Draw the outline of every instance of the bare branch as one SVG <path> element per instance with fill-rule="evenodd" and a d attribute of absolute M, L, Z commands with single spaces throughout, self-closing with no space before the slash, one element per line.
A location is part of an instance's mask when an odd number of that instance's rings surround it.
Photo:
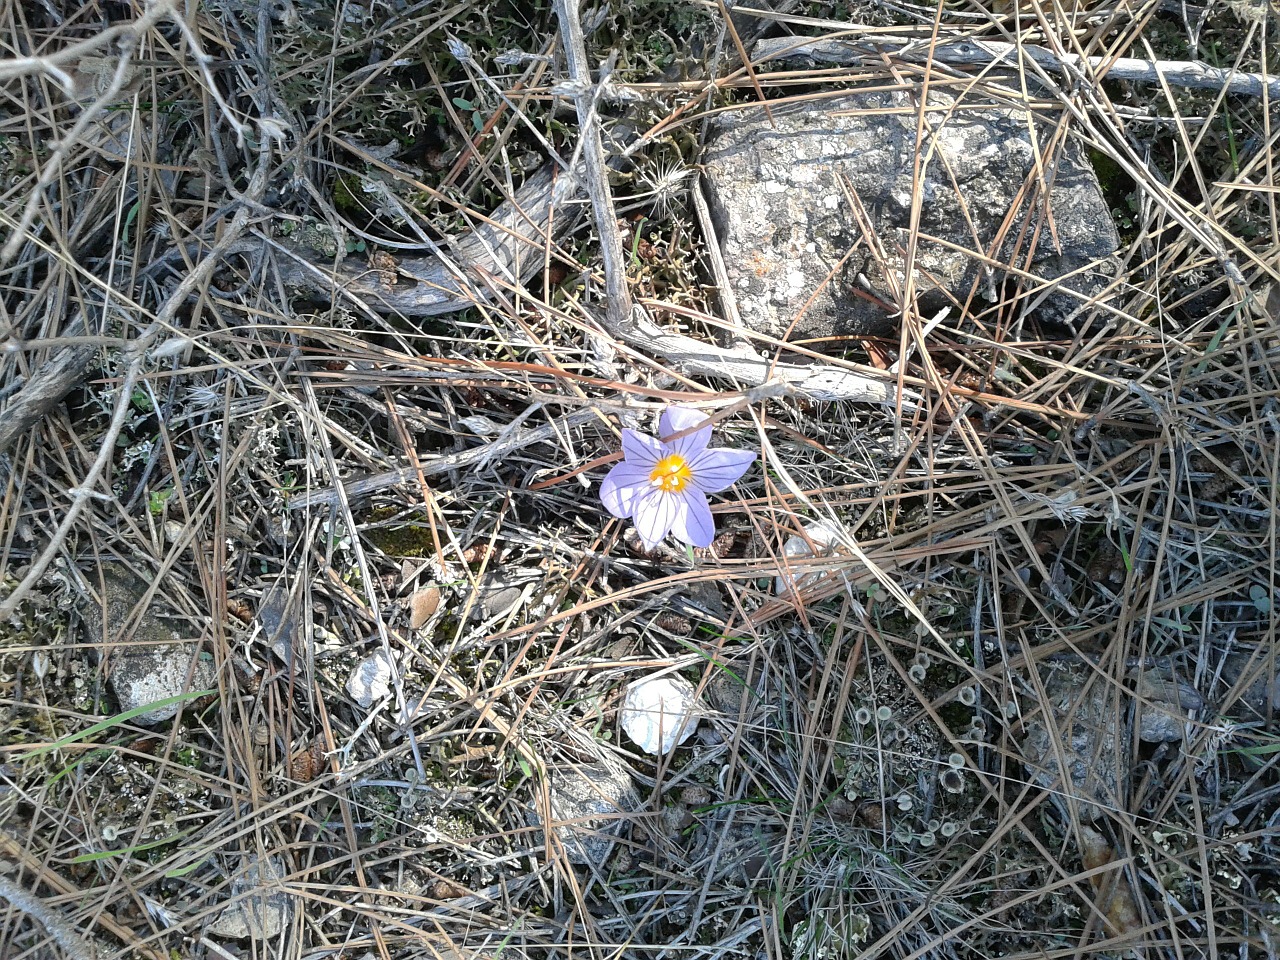
<path fill-rule="evenodd" d="M 931 61 L 953 65 L 1002 66 L 1017 70 L 1025 57 L 1045 69 L 1066 72 L 1072 77 L 1095 83 L 1107 79 L 1120 79 L 1144 83 L 1166 83 L 1175 86 L 1221 90 L 1231 93 L 1280 99 L 1280 78 L 1213 67 L 1198 61 L 1150 61 L 1133 58 L 1085 57 L 1075 54 L 1059 55 L 1041 47 L 967 38 L 955 40 L 941 39 L 931 46 L 915 38 L 883 35 L 852 40 L 829 39 L 797 42 L 793 37 L 760 41 L 752 50 L 756 63 L 776 59 L 805 58 L 821 62 L 849 65 L 878 60 L 883 55 L 918 62 Z"/>

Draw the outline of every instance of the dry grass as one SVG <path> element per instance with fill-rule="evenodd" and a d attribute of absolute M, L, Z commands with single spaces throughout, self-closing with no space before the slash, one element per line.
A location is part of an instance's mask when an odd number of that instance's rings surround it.
<path fill-rule="evenodd" d="M 1280 229 L 1275 108 L 1260 98 L 1080 76 L 936 66 L 890 54 L 849 67 L 732 66 L 732 36 L 712 76 L 686 67 L 713 57 L 721 5 L 655 0 L 583 12 L 593 63 L 618 50 L 616 82 L 638 84 L 639 104 L 600 102 L 607 118 L 628 117 L 639 168 L 616 175 L 631 293 L 663 327 L 710 339 L 719 332 L 688 192 L 702 119 L 711 111 L 868 82 L 993 95 L 1049 113 L 1090 147 L 1127 242 L 1111 305 L 1071 335 L 1016 318 L 1017 289 L 923 335 L 907 290 L 903 341 L 850 344 L 838 364 L 919 396 L 893 408 L 754 393 L 682 371 L 608 333 L 596 234 L 576 203 L 553 214 L 566 227 L 520 255 L 528 276 L 470 274 L 470 308 L 415 318 L 300 281 L 289 244 L 306 237 L 318 262 L 384 274 L 487 216 L 555 152 L 571 156 L 579 126 L 554 85 L 564 77 L 553 10 L 524 4 L 210 4 L 180 20 L 166 5 L 0 3 L 0 405 L 0 437 L 0 956 L 385 957 L 1264 957 L 1280 950 L 1280 731 L 1266 690 L 1276 690 L 1276 490 L 1280 475 Z M 1189 60 L 1272 76 L 1276 17 L 1259 4 L 1069 6 L 793 3 L 781 29 L 816 38 L 870 24 L 924 43 L 973 35 L 1095 57 Z M 714 550 L 644 552 L 598 504 L 596 485 L 625 425 L 644 427 L 671 400 L 719 411 L 719 442 L 761 451 L 761 463 L 722 502 Z M 105 681 L 118 648 L 82 630 L 85 605 L 115 561 L 136 570 L 214 668 L 217 689 L 153 728 L 121 715 Z M 1044 706 L 1054 670 L 1083 665 L 1116 716 L 1099 756 L 1131 760 L 1093 821 L 1069 789 L 1043 790 L 1023 762 L 1028 725 L 1071 726 Z M 608 754 L 632 769 L 644 800 L 608 861 L 586 869 L 529 822 L 546 804 L 547 775 Z M 673 664 L 698 683 L 710 712 L 690 746 L 657 763 L 620 737 L 615 716 L 626 681 Z M 1199 707 L 1177 713 L 1181 741 L 1139 743 L 1130 715 L 1157 699 L 1139 677 L 1155 667 L 1197 692 Z M 284 929 L 269 942 L 210 933 L 230 896 L 254 904 L 266 891 L 287 905 Z M 362 709 L 344 687 L 353 665 L 379 650 L 396 663 L 387 697 Z M 819 560 L 786 559 L 782 544 L 815 519 L 841 526 L 845 547 Z M 20 429 L 15 412 L 52 359 L 74 374 Z M 234 882 L 247 857 L 272 858 L 279 875 Z M 775 576 L 814 573 L 797 599 L 776 596 Z"/>

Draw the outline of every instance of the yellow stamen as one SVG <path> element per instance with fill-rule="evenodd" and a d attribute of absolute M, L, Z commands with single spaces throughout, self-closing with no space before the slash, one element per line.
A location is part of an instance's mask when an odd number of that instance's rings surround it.
<path fill-rule="evenodd" d="M 667 492 L 679 492 L 691 481 L 691 472 L 685 458 L 677 453 L 672 453 L 658 461 L 650 475 L 651 484 Z"/>

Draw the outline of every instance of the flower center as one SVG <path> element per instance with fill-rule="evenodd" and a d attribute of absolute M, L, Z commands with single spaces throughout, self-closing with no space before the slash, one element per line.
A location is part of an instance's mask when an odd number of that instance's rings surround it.
<path fill-rule="evenodd" d="M 666 492 L 679 492 L 691 481 L 691 471 L 685 458 L 681 454 L 673 453 L 659 460 L 651 472 L 650 481 L 652 485 L 661 489 Z"/>

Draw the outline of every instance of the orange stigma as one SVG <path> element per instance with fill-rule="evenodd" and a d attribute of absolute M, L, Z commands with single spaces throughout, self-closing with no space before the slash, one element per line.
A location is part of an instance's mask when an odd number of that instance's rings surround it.
<path fill-rule="evenodd" d="M 691 479 L 691 472 L 685 458 L 677 453 L 672 453 L 658 461 L 650 474 L 650 483 L 666 492 L 676 493 L 684 489 Z"/>

